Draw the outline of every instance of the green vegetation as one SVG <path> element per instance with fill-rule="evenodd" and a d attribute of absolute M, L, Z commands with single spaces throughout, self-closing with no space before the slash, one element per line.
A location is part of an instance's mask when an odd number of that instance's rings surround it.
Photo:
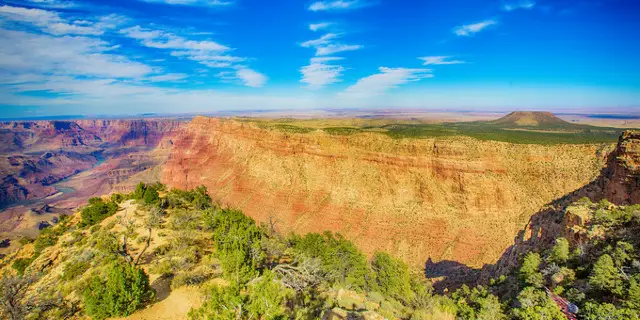
<path fill-rule="evenodd" d="M 191 319 L 324 319 L 377 317 L 418 320 L 441 319 L 567 319 L 546 290 L 569 300 L 580 308 L 579 319 L 640 319 L 640 257 L 636 248 L 640 248 L 640 206 L 617 207 L 605 201 L 595 204 L 583 199 L 574 205 L 586 207 L 590 218 L 585 231 L 574 238 L 559 238 L 546 249 L 534 250 L 521 257 L 520 266 L 510 273 L 491 280 L 489 285 L 472 287 L 463 286 L 446 294 L 436 294 L 420 271 L 412 270 L 400 260 L 385 252 L 377 252 L 369 259 L 351 242 L 340 235 L 331 233 L 298 235 L 281 235 L 273 224 L 259 225 L 240 211 L 222 207 L 212 201 L 203 186 L 190 191 L 174 190 L 159 192 L 163 186 L 142 184 L 131 195 L 111 196 L 112 203 L 139 196 L 138 226 L 150 232 L 139 241 L 136 255 L 128 248 L 136 222 L 126 220 L 123 214 L 109 223 L 96 224 L 90 230 L 69 224 L 69 218 L 44 231 L 33 243 L 37 253 L 31 258 L 14 259 L 12 267 L 23 277 L 47 268 L 28 268 L 44 249 L 59 242 L 74 253 L 63 261 L 55 278 L 60 280 L 59 291 L 81 297 L 81 307 L 64 307 L 67 303 L 58 301 L 52 309 L 57 314 L 75 314 L 81 311 L 95 320 L 129 315 L 154 299 L 148 276 L 138 264 L 146 265 L 145 270 L 169 281 L 172 289 L 187 285 L 199 286 L 206 292 L 204 304 L 188 313 Z M 162 235 L 166 241 L 145 253 L 152 238 Z M 92 199 L 89 207 L 107 204 L 101 200 Z M 154 194 L 152 202 L 145 201 L 147 194 Z"/>
<path fill-rule="evenodd" d="M 334 135 L 350 135 L 362 132 L 382 132 L 393 138 L 431 138 L 457 136 L 467 136 L 482 140 L 489 140 L 523 144 L 541 144 L 545 145 L 562 144 L 578 144 L 611 143 L 616 142 L 621 133 L 622 129 L 575 124 L 561 121 L 536 125 L 518 125 L 506 122 L 494 121 L 461 122 L 432 124 L 398 120 L 393 122 L 388 120 L 377 123 L 373 122 L 364 122 L 357 126 L 352 127 L 340 126 L 330 126 L 337 121 L 296 121 L 284 119 L 269 121 L 257 121 L 259 127 L 291 133 L 307 133 L 315 131 L 321 128 L 324 132 Z"/>
<path fill-rule="evenodd" d="M 394 138 L 423 138 L 453 136 L 467 136 L 482 140 L 490 140 L 523 144 L 541 144 L 545 145 L 560 144 L 577 144 L 610 143 L 617 141 L 623 129 L 619 129 L 570 124 L 559 126 L 505 126 L 487 122 L 461 122 L 459 123 L 391 125 L 384 127 L 388 135 Z"/>
<path fill-rule="evenodd" d="M 110 216 L 116 213 L 118 209 L 118 204 L 112 201 L 105 202 L 100 198 L 95 197 L 90 199 L 89 200 L 89 205 L 82 209 L 81 213 L 82 221 L 80 224 L 81 227 L 92 226 L 100 222 Z"/>
<path fill-rule="evenodd" d="M 83 293 L 85 306 L 85 312 L 94 319 L 105 319 L 109 317 L 122 316 L 130 315 L 147 301 L 153 297 L 153 291 L 150 289 L 148 276 L 140 269 L 130 264 L 124 263 L 113 263 L 107 270 L 106 280 L 99 276 L 94 276 L 90 281 L 88 286 Z"/>
<path fill-rule="evenodd" d="M 363 131 L 363 130 L 359 128 L 347 127 L 329 127 L 322 130 L 326 132 L 326 133 L 334 135 L 350 135 L 358 133 Z"/>

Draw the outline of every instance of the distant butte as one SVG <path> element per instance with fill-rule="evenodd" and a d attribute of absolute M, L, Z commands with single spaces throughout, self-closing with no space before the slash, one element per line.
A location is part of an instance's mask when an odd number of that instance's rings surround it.
<path fill-rule="evenodd" d="M 490 122 L 494 124 L 505 125 L 528 126 L 556 125 L 570 125 L 570 123 L 559 118 L 550 112 L 526 111 L 515 111 L 517 112 L 512 112 L 505 116 L 496 120 Z"/>

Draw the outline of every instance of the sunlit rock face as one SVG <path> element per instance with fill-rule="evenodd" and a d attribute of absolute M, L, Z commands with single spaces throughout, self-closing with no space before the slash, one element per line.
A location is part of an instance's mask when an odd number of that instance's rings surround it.
<path fill-rule="evenodd" d="M 433 261 L 452 260 L 476 267 L 489 263 L 495 263 L 533 214 L 545 204 L 583 186 L 597 177 L 607 152 L 614 145 L 562 145 L 556 146 L 526 145 L 477 140 L 464 137 L 424 139 L 392 139 L 383 134 L 365 133 L 347 136 L 334 136 L 319 132 L 295 134 L 263 129 L 249 123 L 201 117 L 196 117 L 176 139 L 169 159 L 163 169 L 163 182 L 178 188 L 192 188 L 205 184 L 214 199 L 240 209 L 258 221 L 275 223 L 279 231 L 300 233 L 329 231 L 340 232 L 369 254 L 379 250 L 391 252 L 417 267 L 422 267 L 430 257 Z"/>

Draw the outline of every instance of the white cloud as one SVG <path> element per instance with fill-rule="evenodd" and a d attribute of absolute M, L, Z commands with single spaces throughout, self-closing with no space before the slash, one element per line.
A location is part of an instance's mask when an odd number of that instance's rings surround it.
<path fill-rule="evenodd" d="M 159 3 L 163 3 L 173 5 L 197 6 L 213 6 L 211 7 L 220 6 L 229 6 L 234 3 L 233 1 L 213 0 L 141 0 L 147 2 Z"/>
<path fill-rule="evenodd" d="M 331 40 L 338 38 L 341 35 L 332 33 L 329 33 L 324 35 L 317 39 L 305 41 L 306 42 L 301 43 L 301 46 L 306 48 L 313 47 L 317 47 L 323 45 L 329 44 Z"/>
<path fill-rule="evenodd" d="M 336 57 L 316 57 L 311 59 L 311 63 L 308 65 L 301 68 L 300 71 L 304 77 L 301 80 L 302 83 L 306 83 L 311 88 L 319 88 L 341 81 L 339 78 L 345 69 L 345 68 L 339 65 L 334 65 L 328 64 L 328 62 L 340 60 L 344 58 Z"/>
<path fill-rule="evenodd" d="M 317 48 L 316 55 L 321 56 L 326 55 L 330 55 L 341 52 L 348 51 L 354 51 L 363 48 L 361 45 L 354 45 L 334 44 L 330 44 L 330 45 L 319 47 Z"/>
<path fill-rule="evenodd" d="M 344 0 L 336 0 L 334 1 L 317 1 L 313 3 L 309 6 L 309 11 L 316 11 L 337 10 L 341 10 L 352 9 L 362 7 L 367 4 L 359 0 L 346 1 Z"/>
<path fill-rule="evenodd" d="M 4 5 L 0 7 L 0 17 L 10 21 L 21 23 L 28 23 L 38 27 L 44 32 L 56 35 L 76 34 L 77 35 L 102 35 L 106 30 L 116 28 L 122 21 L 122 17 L 117 15 L 110 15 L 102 17 L 96 22 L 85 20 L 70 21 L 61 17 L 57 12 L 32 8 L 34 9 Z"/>
<path fill-rule="evenodd" d="M 40 7 L 49 8 L 70 8 L 76 6 L 74 2 L 70 1 L 50 0 L 28 0 L 32 5 Z"/>
<path fill-rule="evenodd" d="M 467 62 L 460 60 L 449 60 L 453 57 L 449 56 L 429 56 L 425 57 L 419 57 L 418 59 L 422 60 L 424 61 L 423 65 L 444 65 L 463 64 Z"/>
<path fill-rule="evenodd" d="M 353 85 L 347 88 L 342 94 L 342 95 L 365 98 L 381 94 L 390 89 L 398 87 L 400 85 L 426 78 L 430 78 L 433 77 L 430 69 L 391 68 L 383 67 L 379 68 L 380 73 L 368 76 L 360 79 Z"/>
<path fill-rule="evenodd" d="M 230 50 L 231 48 L 209 40 L 197 41 L 187 39 L 177 35 L 159 30 L 153 30 L 145 29 L 139 26 L 136 26 L 121 30 L 121 33 L 131 38 L 140 40 L 143 45 L 151 48 L 164 49 L 177 49 L 192 50 L 207 51 L 222 52 Z"/>
<path fill-rule="evenodd" d="M 247 68 L 238 68 L 235 73 L 236 78 L 242 81 L 246 86 L 253 87 L 262 87 L 267 82 L 268 78 L 263 74 L 254 70 Z"/>
<path fill-rule="evenodd" d="M 322 23 L 310 24 L 309 25 L 309 29 L 312 31 L 317 31 L 325 29 L 332 25 L 332 23 L 328 22 L 320 22 Z"/>
<path fill-rule="evenodd" d="M 151 67 L 141 63 L 132 61 L 123 56 L 110 53 L 113 48 L 110 44 L 98 39 L 79 36 L 70 36 L 56 37 L 43 34 L 33 34 L 22 31 L 0 29 L 0 43 L 11 44 L 0 46 L 0 69 L 6 70 L 17 73 L 37 73 L 59 75 L 69 75 L 124 78 L 135 78 L 144 76 L 153 72 Z"/>
<path fill-rule="evenodd" d="M 131 38 L 139 40 L 141 44 L 147 47 L 158 49 L 168 49 L 173 50 L 170 54 L 177 57 L 185 57 L 191 60 L 196 61 L 211 68 L 222 68 L 231 67 L 233 62 L 238 62 L 246 60 L 245 58 L 223 55 L 224 52 L 232 50 L 231 48 L 213 41 L 207 40 L 192 40 L 167 32 L 160 30 L 152 30 L 143 28 L 139 26 L 135 26 L 120 31 L 125 35 Z"/>
<path fill-rule="evenodd" d="M 314 57 L 312 58 L 311 59 L 311 63 L 324 63 L 326 62 L 343 60 L 345 59 L 341 57 Z"/>
<path fill-rule="evenodd" d="M 456 35 L 461 36 L 469 36 L 481 31 L 489 26 L 497 24 L 497 21 L 493 20 L 486 20 L 477 23 L 466 25 L 459 26 L 454 28 L 453 31 Z"/>
<path fill-rule="evenodd" d="M 188 77 L 186 74 L 176 73 L 171 73 L 167 74 L 147 77 L 146 80 L 153 82 L 170 82 L 175 81 L 182 80 Z"/>
<path fill-rule="evenodd" d="M 503 4 L 502 9 L 506 11 L 512 11 L 520 9 L 524 9 L 529 10 L 533 8 L 536 4 L 534 1 L 530 0 L 522 0 L 518 1 L 510 1 L 506 3 Z"/>
<path fill-rule="evenodd" d="M 302 47 L 309 48 L 316 48 L 316 56 L 332 55 L 333 54 L 346 51 L 351 51 L 358 50 L 364 47 L 360 45 L 348 45 L 334 42 L 337 38 L 341 37 L 341 34 L 329 33 L 317 39 L 307 41 L 300 44 Z"/>

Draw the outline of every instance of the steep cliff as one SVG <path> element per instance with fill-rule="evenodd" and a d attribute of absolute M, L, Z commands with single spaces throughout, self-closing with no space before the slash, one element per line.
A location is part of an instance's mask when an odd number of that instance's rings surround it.
<path fill-rule="evenodd" d="M 176 140 L 170 159 L 164 167 L 163 182 L 178 188 L 191 188 L 204 184 L 215 199 L 238 208 L 259 221 L 272 221 L 282 232 L 293 231 L 301 233 L 329 230 L 340 232 L 357 243 L 369 255 L 378 249 L 393 253 L 416 266 L 423 266 L 427 259 L 456 261 L 475 267 L 488 263 L 495 263 L 528 219 L 545 204 L 588 183 L 597 176 L 609 146 L 595 145 L 565 145 L 557 146 L 521 145 L 454 137 L 431 139 L 394 139 L 375 133 L 365 133 L 348 136 L 333 136 L 318 132 L 299 134 L 260 129 L 252 124 L 226 120 L 196 117 Z"/>
<path fill-rule="evenodd" d="M 635 204 L 640 203 L 640 131 L 626 131 L 621 137 L 615 152 L 611 156 L 607 168 L 603 173 L 601 182 L 606 199 L 616 204 Z"/>
<path fill-rule="evenodd" d="M 588 212 L 582 204 L 580 199 L 587 198 L 591 201 L 596 202 L 606 200 L 618 205 L 628 205 L 640 203 L 640 131 L 627 131 L 622 134 L 614 151 L 609 154 L 607 161 L 599 176 L 590 183 L 547 204 L 539 211 L 532 215 L 525 227 L 517 233 L 512 245 L 507 248 L 502 256 L 495 265 L 487 265 L 483 271 L 483 280 L 508 272 L 519 263 L 522 255 L 533 250 L 542 250 L 551 246 L 555 238 L 564 237 L 574 244 L 582 243 L 583 230 L 588 221 Z"/>

